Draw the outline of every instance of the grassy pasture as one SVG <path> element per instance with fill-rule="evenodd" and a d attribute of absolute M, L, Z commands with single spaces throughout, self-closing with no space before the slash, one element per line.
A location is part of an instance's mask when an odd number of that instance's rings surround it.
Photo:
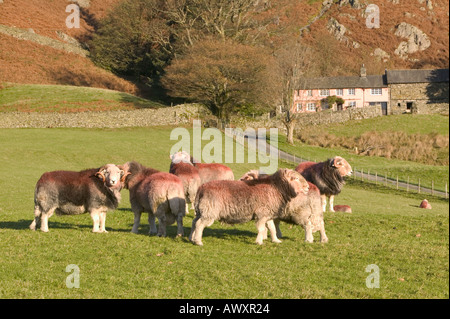
<path fill-rule="evenodd" d="M 13 84 L 5 83 L 4 88 L 0 90 L 0 112 L 9 112 L 13 111 L 30 112 L 69 112 L 92 111 L 121 110 L 129 110 L 139 108 L 152 108 L 161 107 L 161 104 L 126 93 L 112 90 L 96 88 L 64 85 Z"/>
<path fill-rule="evenodd" d="M 255 244 L 256 230 L 253 222 L 235 226 L 222 225 L 215 223 L 204 231 L 204 247 L 193 246 L 188 240 L 193 214 L 185 218 L 185 237 L 175 239 L 176 225 L 168 226 L 168 238 L 148 237 L 148 224 L 143 214 L 139 235 L 130 234 L 133 218 L 126 189 L 122 191 L 122 202 L 117 210 L 108 214 L 106 224 L 107 234 L 91 234 L 92 223 L 89 215 L 69 216 L 53 216 L 49 222 L 49 234 L 27 229 L 33 217 L 33 195 L 35 182 L 43 172 L 58 169 L 80 170 L 110 162 L 121 163 L 130 160 L 136 160 L 154 168 L 167 171 L 169 167 L 169 149 L 176 142 L 169 139 L 171 128 L 93 129 L 0 129 L 0 270 L 0 298 L 449 298 L 449 201 L 432 199 L 433 210 L 419 210 L 420 197 L 411 195 L 407 197 L 394 192 L 381 192 L 350 181 L 336 200 L 336 204 L 350 204 L 354 214 L 326 213 L 325 220 L 329 244 L 304 244 L 304 232 L 300 227 L 282 224 L 283 242 L 276 245 L 267 240 L 262 247 Z M 76 264 L 80 269 L 80 288 L 66 288 L 66 266 Z M 366 288 L 366 266 L 376 264 L 380 270 L 380 288 Z M 249 169 L 257 168 L 259 164 L 230 164 L 237 178 Z"/>

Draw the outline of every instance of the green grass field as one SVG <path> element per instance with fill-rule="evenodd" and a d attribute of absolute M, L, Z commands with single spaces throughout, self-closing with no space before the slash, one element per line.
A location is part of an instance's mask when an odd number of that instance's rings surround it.
<path fill-rule="evenodd" d="M 89 129 L 0 129 L 0 249 L 0 298 L 449 298 L 449 205 L 447 200 L 431 199 L 432 211 L 417 208 L 422 198 L 411 194 L 405 196 L 395 191 L 379 190 L 361 184 L 349 182 L 334 202 L 353 206 L 353 214 L 326 213 L 325 222 L 329 243 L 304 243 L 304 231 L 298 226 L 281 225 L 284 236 L 282 244 L 274 244 L 267 240 L 263 246 L 255 245 L 256 229 L 253 222 L 241 225 L 229 226 L 215 223 L 204 231 L 203 247 L 193 246 L 187 239 L 192 222 L 193 212 L 184 219 L 186 237 L 175 238 L 176 225 L 168 226 L 168 238 L 148 237 L 148 224 L 143 214 L 139 235 L 130 233 L 133 221 L 127 190 L 122 191 L 122 202 L 117 210 L 108 214 L 106 224 L 107 234 L 91 234 L 92 223 L 88 214 L 76 216 L 53 216 L 49 222 L 49 234 L 27 229 L 33 218 L 33 201 L 34 185 L 43 172 L 59 169 L 78 170 L 99 166 L 111 162 L 120 164 L 131 159 L 164 171 L 169 169 L 169 150 L 175 142 L 169 139 L 171 128 Z M 66 266 L 76 264 L 80 270 L 80 288 L 66 288 Z M 371 289 L 366 287 L 366 266 L 376 264 L 380 270 L 380 287 Z M 257 168 L 259 164 L 230 164 L 237 178 L 250 169 Z"/>
<path fill-rule="evenodd" d="M 87 87 L 81 87 L 65 85 L 16 84 L 6 83 L 3 89 L 0 89 L 0 112 L 22 111 L 23 112 L 68 112 L 91 111 L 118 110 L 126 110 L 140 108 L 152 108 L 161 107 L 162 105 L 156 102 L 141 98 L 127 93 L 111 90 Z"/>

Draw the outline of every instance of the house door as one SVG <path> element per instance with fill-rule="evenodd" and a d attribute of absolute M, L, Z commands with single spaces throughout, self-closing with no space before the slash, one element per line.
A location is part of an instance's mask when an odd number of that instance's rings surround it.
<path fill-rule="evenodd" d="M 387 102 L 381 102 L 382 115 L 387 115 Z"/>

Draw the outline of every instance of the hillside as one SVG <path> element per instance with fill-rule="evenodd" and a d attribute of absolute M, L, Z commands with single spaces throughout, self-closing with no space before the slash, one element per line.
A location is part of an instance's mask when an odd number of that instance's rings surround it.
<path fill-rule="evenodd" d="M 273 42 L 274 47 L 288 38 L 297 37 L 301 34 L 305 41 L 318 52 L 317 57 L 327 64 L 323 70 L 329 75 L 341 75 L 356 74 L 361 64 L 365 63 L 368 73 L 377 74 L 383 73 L 384 69 L 415 68 L 447 68 L 449 56 L 448 42 L 449 26 L 448 20 L 449 4 L 447 0 L 372 0 L 369 4 L 376 4 L 380 11 L 380 27 L 371 29 L 366 26 L 365 10 L 369 2 L 362 0 L 280 0 L 270 2 L 270 6 L 262 15 L 273 21 L 268 27 L 268 32 L 274 35 Z M 100 21 L 119 0 L 82 0 L 72 1 L 80 4 L 81 20 L 79 29 L 66 27 L 65 20 L 70 13 L 65 12 L 68 0 L 53 0 L 50 6 L 38 0 L 3 0 L 0 4 L 0 82 L 51 84 L 64 84 L 105 88 L 134 93 L 140 91 L 136 85 L 96 66 L 88 58 L 64 49 L 58 49 L 37 39 L 40 36 L 67 45 L 73 45 L 88 49 L 85 44 L 96 30 Z M 22 34 L 20 37 L 11 33 L 11 28 Z"/>

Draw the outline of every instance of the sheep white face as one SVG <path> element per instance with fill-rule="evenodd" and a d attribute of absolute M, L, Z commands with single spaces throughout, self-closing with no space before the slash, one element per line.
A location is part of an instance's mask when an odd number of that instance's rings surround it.
<path fill-rule="evenodd" d="M 123 175 L 124 175 L 124 171 L 122 170 L 117 166 L 113 164 L 107 164 L 97 173 L 99 174 L 99 178 L 103 179 L 106 185 L 106 186 L 115 188 L 120 186 L 120 181 Z"/>
<path fill-rule="evenodd" d="M 336 156 L 333 160 L 333 166 L 338 169 L 339 172 L 341 176 L 348 176 L 352 175 L 352 169 L 349 163 L 343 158 L 339 156 Z"/>
<path fill-rule="evenodd" d="M 191 164 L 189 152 L 188 154 L 186 151 L 183 151 L 175 153 L 174 154 L 170 156 L 172 163 L 176 164 L 181 162 L 183 163 L 187 163 Z"/>

